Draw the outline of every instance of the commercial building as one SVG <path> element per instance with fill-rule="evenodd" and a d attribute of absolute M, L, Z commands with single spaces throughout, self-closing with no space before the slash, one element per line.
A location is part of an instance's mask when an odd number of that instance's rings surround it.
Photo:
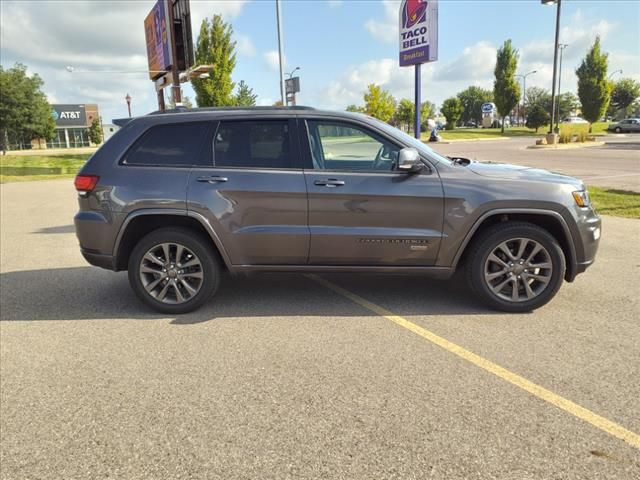
<path fill-rule="evenodd" d="M 71 148 L 88 147 L 92 145 L 89 138 L 89 128 L 96 118 L 100 123 L 100 116 L 97 104 L 52 104 L 52 114 L 56 124 L 56 131 L 53 140 L 46 142 L 46 148 Z"/>

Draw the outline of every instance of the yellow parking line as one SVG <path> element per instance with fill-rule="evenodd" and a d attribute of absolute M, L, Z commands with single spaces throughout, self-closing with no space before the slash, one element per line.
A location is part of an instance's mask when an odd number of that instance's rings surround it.
<path fill-rule="evenodd" d="M 625 441 L 640 450 L 640 435 L 633 432 L 593 412 L 522 377 L 464 348 L 437 335 L 398 315 L 316 275 L 307 275 L 308 277 L 340 295 L 414 333 L 449 352 L 454 354 L 510 383 L 590 424 L 611 435 Z"/>

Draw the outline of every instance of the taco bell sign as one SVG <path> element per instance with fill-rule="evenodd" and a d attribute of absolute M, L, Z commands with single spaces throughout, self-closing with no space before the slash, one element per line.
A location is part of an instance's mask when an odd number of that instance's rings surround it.
<path fill-rule="evenodd" d="M 399 26 L 399 63 L 401 67 L 436 61 L 438 52 L 438 9 L 437 0 L 402 0 L 400 5 Z"/>

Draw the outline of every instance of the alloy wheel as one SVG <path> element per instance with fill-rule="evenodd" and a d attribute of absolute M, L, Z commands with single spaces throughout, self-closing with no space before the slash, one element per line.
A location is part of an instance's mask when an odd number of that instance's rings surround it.
<path fill-rule="evenodd" d="M 499 298 L 511 302 L 523 302 L 531 300 L 540 295 L 550 283 L 553 272 L 553 264 L 550 254 L 544 246 L 535 240 L 524 238 L 514 238 L 503 242 L 496 246 L 487 258 L 484 267 L 484 279 L 490 291 Z"/>
<path fill-rule="evenodd" d="M 187 302 L 197 295 L 202 286 L 204 275 L 201 261 L 190 249 L 178 243 L 161 243 L 149 249 L 142 258 L 139 268 L 140 279 L 144 288 L 149 295 L 160 302 L 168 304 L 181 304 Z"/>

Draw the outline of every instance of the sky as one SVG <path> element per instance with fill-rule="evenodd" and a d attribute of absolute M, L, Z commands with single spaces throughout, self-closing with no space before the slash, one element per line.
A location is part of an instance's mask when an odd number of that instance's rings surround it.
<path fill-rule="evenodd" d="M 127 115 L 125 96 L 131 94 L 133 115 L 142 115 L 157 109 L 155 89 L 148 77 L 143 22 L 156 0 L 72 0 L 60 1 L 0 0 L 0 63 L 6 68 L 19 61 L 43 78 L 49 103 L 98 103 L 104 123 Z M 368 83 L 378 83 L 398 98 L 413 98 L 414 68 L 398 66 L 398 24 L 399 0 L 282 0 L 282 8 L 285 72 L 300 66 L 301 91 L 297 103 L 321 108 L 343 109 L 350 104 L 363 104 L 362 97 Z M 471 85 L 492 89 L 496 50 L 509 37 L 520 54 L 518 73 L 537 72 L 527 78 L 527 85 L 551 89 L 554 32 L 556 7 L 541 5 L 540 0 L 440 0 L 439 5 L 439 60 L 422 66 L 422 96 L 440 106 L 443 100 Z M 623 69 L 623 75 L 615 74 L 614 78 L 631 77 L 640 81 L 640 0 L 563 0 L 560 41 L 569 45 L 564 51 L 562 90 L 576 91 L 575 69 L 598 34 L 601 38 L 604 51 L 609 52 L 609 72 Z M 192 26 L 195 37 L 204 18 L 217 13 L 233 26 L 237 57 L 233 78 L 236 83 L 243 79 L 258 96 L 258 105 L 270 105 L 280 99 L 275 0 L 191 0 Z M 184 93 L 193 100 L 195 96 L 189 84 L 184 84 Z M 75 68 L 72 74 L 64 68 L 69 65 Z M 108 73 L 115 70 L 129 73 Z"/>

